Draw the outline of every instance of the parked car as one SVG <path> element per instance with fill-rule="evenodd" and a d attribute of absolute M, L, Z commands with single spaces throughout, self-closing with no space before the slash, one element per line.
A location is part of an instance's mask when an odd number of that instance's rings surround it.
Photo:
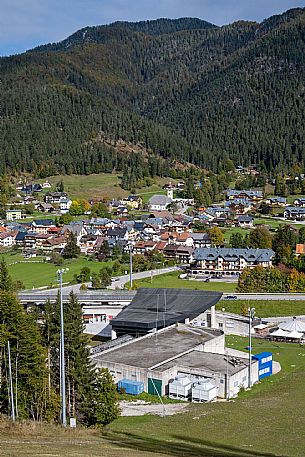
<path fill-rule="evenodd" d="M 226 298 L 224 299 L 229 300 L 237 300 L 238 297 L 235 295 L 228 295 L 224 297 Z"/>

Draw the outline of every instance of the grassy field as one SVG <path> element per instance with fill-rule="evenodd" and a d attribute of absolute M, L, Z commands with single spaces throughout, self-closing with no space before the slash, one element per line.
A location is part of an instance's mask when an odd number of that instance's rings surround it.
<path fill-rule="evenodd" d="M 215 291 L 226 292 L 234 292 L 236 288 L 236 283 L 228 283 L 213 281 L 207 283 L 197 280 L 187 280 L 179 279 L 180 272 L 167 273 L 169 274 L 159 275 L 152 278 L 148 278 L 140 280 L 135 280 L 139 287 L 158 288 L 181 288 L 199 290 Z"/>
<path fill-rule="evenodd" d="M 217 309 L 225 308 L 226 311 L 229 312 L 240 314 L 243 305 L 246 305 L 248 307 L 254 307 L 256 311 L 256 315 L 263 318 L 266 317 L 289 316 L 305 315 L 305 304 L 303 301 L 299 300 L 292 301 L 288 300 L 279 300 L 275 301 L 271 300 L 227 300 L 223 301 L 222 299 L 217 305 Z"/>
<path fill-rule="evenodd" d="M 243 238 L 246 234 L 250 233 L 250 229 L 248 229 L 237 227 L 233 227 L 231 228 L 221 228 L 224 234 L 224 238 L 225 242 L 227 245 L 229 244 L 231 235 L 235 233 L 239 233 L 242 234 Z"/>
<path fill-rule="evenodd" d="M 113 173 L 99 173 L 101 174 L 81 175 L 62 175 L 49 177 L 48 180 L 53 187 L 54 188 L 58 182 L 63 181 L 65 190 L 71 199 L 81 198 L 86 199 L 96 198 L 97 199 L 105 197 L 108 198 L 120 198 L 130 195 L 129 191 L 125 190 L 120 187 L 121 179 L 121 175 Z M 136 189 L 136 192 L 143 197 L 145 204 L 152 195 L 158 193 L 164 193 L 162 186 L 169 181 L 169 178 L 156 178 L 155 182 L 152 186 Z M 45 180 L 40 180 L 38 181 L 42 182 Z"/>
<path fill-rule="evenodd" d="M 267 218 L 256 218 L 254 222 L 254 225 L 264 224 L 269 226 L 272 229 L 277 229 L 280 225 L 287 224 L 293 225 L 294 227 L 298 228 L 302 227 L 302 224 L 296 224 L 294 223 L 292 224 L 291 221 L 284 220 L 273 218 L 269 218 L 265 217 Z"/>
<path fill-rule="evenodd" d="M 24 258 L 19 254 L 12 254 L 8 253 L 0 256 L 7 262 L 9 272 L 14 280 L 21 280 L 27 290 L 28 289 L 46 286 L 50 287 L 56 285 L 56 272 L 59 267 L 53 264 L 47 262 L 43 262 L 43 257 L 38 257 L 24 261 Z M 97 262 L 88 260 L 85 256 L 80 258 L 71 260 L 65 260 L 63 267 L 65 268 L 69 268 L 69 271 L 64 275 L 63 282 L 69 282 L 73 280 L 74 274 L 78 274 L 83 267 L 89 267 L 92 272 L 97 272 L 105 265 L 111 265 L 111 262 Z"/>

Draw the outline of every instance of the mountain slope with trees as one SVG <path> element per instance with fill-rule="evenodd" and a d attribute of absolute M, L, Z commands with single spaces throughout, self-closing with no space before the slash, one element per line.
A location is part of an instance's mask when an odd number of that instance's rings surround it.
<path fill-rule="evenodd" d="M 228 26 L 218 27 L 198 19 L 184 18 L 173 20 L 162 19 L 135 23 L 117 22 L 108 26 L 86 27 L 60 43 L 41 46 L 24 54 L 0 59 L 0 151 L 1 155 L 0 172 L 31 172 L 41 177 L 59 173 L 74 173 L 82 174 L 128 170 L 133 172 L 136 180 L 147 176 L 170 175 L 177 166 L 192 164 L 217 171 L 228 158 L 237 165 L 263 162 L 268 170 L 278 169 L 282 171 L 297 163 L 303 164 L 305 152 L 305 128 L 302 119 L 304 110 L 305 36 L 305 9 L 298 8 L 268 19 L 261 23 L 239 21 Z M 117 147 L 117 141 L 132 145 L 128 154 Z"/>

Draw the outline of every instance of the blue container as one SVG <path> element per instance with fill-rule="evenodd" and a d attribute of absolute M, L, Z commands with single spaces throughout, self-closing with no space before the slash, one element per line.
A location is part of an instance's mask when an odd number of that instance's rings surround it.
<path fill-rule="evenodd" d="M 257 360 L 258 362 L 259 379 L 263 379 L 264 378 L 272 375 L 272 367 L 273 357 L 271 352 L 263 352 L 252 356 L 252 360 Z"/>
<path fill-rule="evenodd" d="M 121 391 L 122 387 L 124 389 L 126 393 L 132 395 L 136 395 L 141 394 L 144 390 L 144 384 L 143 382 L 126 379 L 122 379 L 122 380 L 118 382 L 118 391 Z"/>

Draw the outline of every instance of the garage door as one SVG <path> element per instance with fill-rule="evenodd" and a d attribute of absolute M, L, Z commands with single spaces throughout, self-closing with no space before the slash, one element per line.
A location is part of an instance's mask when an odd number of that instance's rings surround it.
<path fill-rule="evenodd" d="M 152 394 L 153 395 L 158 395 L 162 396 L 162 381 L 157 379 L 151 378 L 149 378 L 148 381 L 148 393 Z"/>

